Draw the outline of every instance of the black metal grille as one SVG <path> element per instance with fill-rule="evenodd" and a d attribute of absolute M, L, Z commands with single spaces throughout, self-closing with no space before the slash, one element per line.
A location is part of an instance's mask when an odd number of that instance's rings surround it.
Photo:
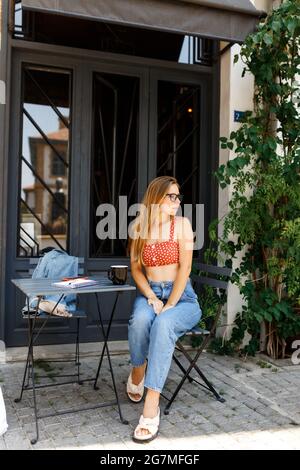
<path fill-rule="evenodd" d="M 93 142 L 93 158 L 91 180 L 91 201 L 90 256 L 95 258 L 106 255 L 115 256 L 126 256 L 126 239 L 119 238 L 118 234 L 110 234 L 105 238 L 100 238 L 96 232 L 96 226 L 100 221 L 97 215 L 97 207 L 101 204 L 111 204 L 116 212 L 116 223 L 122 216 L 119 206 L 119 196 L 126 196 L 128 206 L 137 202 L 137 160 L 138 127 L 139 78 L 120 75 L 96 73 L 94 77 Z"/>
<path fill-rule="evenodd" d="M 71 88 L 71 71 L 61 70 L 25 65 L 22 72 L 22 135 L 20 153 L 20 172 L 18 238 L 17 254 L 21 257 L 27 257 L 38 256 L 41 250 L 50 246 L 68 250 L 68 221 L 69 217 L 68 206 L 70 130 Z M 59 172 L 52 170 L 59 168 Z"/>
<path fill-rule="evenodd" d="M 157 112 L 157 176 L 167 175 L 176 177 L 181 187 L 181 191 L 184 196 L 185 214 L 191 216 L 192 220 L 196 220 L 196 206 L 200 201 L 200 131 L 201 87 L 197 85 L 191 85 L 167 81 L 158 81 Z M 189 215 L 186 211 L 190 211 Z"/>

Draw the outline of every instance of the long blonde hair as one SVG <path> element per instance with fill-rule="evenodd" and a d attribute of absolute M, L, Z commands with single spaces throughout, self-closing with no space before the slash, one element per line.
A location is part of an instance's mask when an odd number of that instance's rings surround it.
<path fill-rule="evenodd" d="M 130 256 L 131 246 L 133 251 L 133 258 L 140 266 L 144 265 L 142 257 L 142 253 L 146 242 L 149 237 L 152 223 L 157 215 L 154 208 L 159 204 L 169 188 L 172 184 L 176 184 L 180 190 L 179 184 L 176 178 L 171 176 L 160 176 L 151 181 L 148 186 L 142 200 L 142 209 L 132 223 L 130 224 L 132 232 L 135 236 L 132 238 L 128 235 L 127 256 Z M 137 236 L 137 234 L 142 234 L 142 236 Z M 172 218 L 175 216 L 169 216 Z"/>

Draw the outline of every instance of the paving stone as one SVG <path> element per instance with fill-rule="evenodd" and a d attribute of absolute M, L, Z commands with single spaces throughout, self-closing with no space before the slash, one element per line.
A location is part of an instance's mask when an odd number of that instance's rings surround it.
<path fill-rule="evenodd" d="M 171 408 L 169 415 L 164 415 L 165 400 L 161 400 L 161 421 L 159 438 L 147 445 L 147 449 L 247 449 L 300 449 L 300 426 L 295 425 L 300 419 L 299 404 L 300 368 L 285 366 L 279 368 L 276 374 L 269 369 L 261 369 L 255 360 L 244 362 L 237 358 L 222 357 L 204 353 L 201 360 L 201 369 L 209 378 L 225 399 L 225 403 L 218 402 L 210 393 L 197 385 L 186 382 Z M 123 450 L 141 448 L 131 440 L 131 436 L 143 409 L 143 403 L 135 404 L 129 402 L 126 393 L 126 383 L 130 368 L 128 355 L 112 356 L 123 416 L 130 422 L 128 426 L 121 424 L 117 406 L 111 406 L 39 419 L 40 440 L 32 447 L 30 440 L 35 434 L 32 392 L 25 392 L 21 403 L 15 403 L 14 399 L 19 393 L 24 366 L 22 363 L 9 363 L 0 365 L 1 385 L 6 405 L 9 428 L 6 434 L 0 438 L 0 450 L 9 449 L 116 449 Z M 100 390 L 94 391 L 91 383 L 63 385 L 36 390 L 39 413 L 43 414 L 70 408 L 111 401 L 114 394 L 107 364 L 105 362 L 103 372 L 99 379 Z M 93 376 L 99 362 L 96 357 L 82 358 L 81 376 Z M 179 369 L 175 367 L 171 369 L 165 388 L 166 394 L 173 391 L 181 377 Z M 64 368 L 64 373 L 71 373 L 72 366 L 68 365 Z"/>

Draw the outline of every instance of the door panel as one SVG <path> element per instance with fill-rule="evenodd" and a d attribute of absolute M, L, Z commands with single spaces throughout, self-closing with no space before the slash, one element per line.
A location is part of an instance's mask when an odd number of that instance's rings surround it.
<path fill-rule="evenodd" d="M 73 117 L 78 108 L 78 97 L 73 92 L 73 80 L 76 68 L 72 60 L 60 60 L 53 56 L 43 58 L 28 53 L 14 52 L 12 64 L 12 90 L 9 157 L 9 199 L 7 229 L 5 338 L 7 346 L 15 346 L 27 344 L 27 322 L 21 318 L 21 309 L 25 303 L 25 298 L 11 283 L 12 278 L 28 277 L 30 256 L 39 256 L 44 248 L 51 247 L 66 249 L 72 252 L 71 239 L 74 235 L 73 227 L 76 223 L 75 212 L 69 210 L 73 187 L 71 166 L 76 166 L 76 160 L 79 154 L 76 150 L 80 132 Z M 52 327 L 44 331 L 60 331 L 64 333 L 55 339 L 59 342 L 69 342 L 70 324 L 54 322 Z M 46 335 L 41 336 L 41 342 L 46 343 L 52 342 L 53 336 Z"/>
<path fill-rule="evenodd" d="M 132 218 L 126 213 L 131 204 L 140 202 L 148 184 L 155 177 L 164 174 L 174 174 L 180 182 L 187 203 L 205 202 L 207 185 L 209 184 L 208 141 L 210 130 L 207 117 L 210 100 L 210 87 L 207 79 L 194 73 L 160 70 L 153 67 L 123 64 L 75 62 L 71 59 L 30 55 L 30 61 L 22 53 L 14 59 L 14 73 L 11 132 L 10 163 L 10 187 L 12 196 L 10 200 L 7 240 L 6 341 L 10 346 L 25 344 L 27 339 L 26 326 L 20 317 L 20 310 L 24 303 L 23 295 L 17 294 L 9 279 L 28 276 L 29 256 L 36 255 L 47 246 L 60 246 L 74 255 L 84 257 L 88 275 L 105 274 L 111 264 L 131 264 L 126 254 L 127 228 Z M 112 339 L 127 339 L 127 324 L 136 292 L 121 295 L 112 329 Z M 81 328 L 81 341 L 99 341 L 95 299 L 90 296 L 80 296 L 80 304 L 88 313 L 88 320 Z M 100 219 L 97 209 L 102 203 L 114 205 L 116 212 L 116 239 L 107 238 L 102 240 L 98 237 L 97 230 Z M 68 325 L 57 325 L 48 332 L 62 331 L 67 334 L 43 336 L 43 343 L 68 342 Z M 107 294 L 101 297 L 101 306 L 105 324 L 114 301 L 115 295 Z M 127 206 L 119 207 L 119 196 L 127 196 Z M 120 238 L 119 229 L 122 222 L 126 237 Z M 22 72 L 24 64 L 29 64 L 28 72 Z M 129 283 L 133 281 L 129 270 Z M 21 108 L 20 120 L 16 119 Z"/>
<path fill-rule="evenodd" d="M 83 196 L 83 200 L 80 206 L 80 254 L 85 257 L 89 275 L 107 275 L 107 269 L 113 264 L 125 264 L 130 268 L 129 259 L 126 255 L 127 237 L 127 226 L 133 218 L 126 215 L 130 205 L 136 203 L 147 186 L 147 134 L 148 117 L 147 72 L 142 68 L 123 66 L 115 67 L 102 64 L 97 67 L 91 65 L 85 72 L 85 84 L 82 124 L 90 138 L 83 141 L 82 154 L 88 157 L 81 162 L 81 188 L 90 188 Z M 111 339 L 127 339 L 127 322 L 136 292 L 129 292 L 120 296 L 111 332 Z M 98 338 L 98 331 L 95 299 L 87 296 L 83 301 L 83 307 L 93 315 L 89 315 L 87 328 L 81 333 L 83 338 L 90 341 Z M 114 212 L 115 224 L 111 233 L 110 226 L 100 223 L 107 214 L 98 210 L 101 204 L 107 204 Z M 101 300 L 105 324 L 116 295 L 105 294 Z M 129 268 L 129 282 L 133 282 Z M 121 206 L 119 197 L 124 197 Z"/>
<path fill-rule="evenodd" d="M 150 72 L 151 93 L 153 97 L 150 106 L 149 133 L 149 181 L 157 176 L 168 175 L 176 177 L 181 187 L 181 193 L 185 196 L 181 205 L 182 214 L 189 217 L 198 240 L 202 239 L 200 232 L 203 228 L 208 226 L 207 222 L 212 218 L 211 210 L 207 194 L 208 189 L 211 184 L 212 172 L 212 165 L 210 165 L 210 133 L 209 114 L 211 93 L 209 79 L 201 75 L 174 72 L 170 71 L 163 74 L 157 69 Z M 203 204 L 204 211 L 196 210 L 196 204 Z M 198 257 L 201 251 L 195 248 L 194 257 Z"/>
<path fill-rule="evenodd" d="M 24 64 L 22 68 L 22 94 L 21 103 L 22 111 L 21 150 L 19 156 L 20 177 L 18 191 L 19 196 L 18 207 L 19 211 L 17 253 L 17 257 L 28 257 L 38 256 L 43 249 L 52 247 L 68 250 L 68 224 L 69 212 L 68 208 L 69 192 L 70 143 L 70 131 L 72 76 L 70 71 Z"/>
<path fill-rule="evenodd" d="M 93 79 L 93 122 L 91 183 L 90 181 L 91 195 L 90 236 L 89 258 L 100 258 L 107 255 L 121 257 L 126 256 L 126 240 L 117 237 L 120 228 L 119 224 L 120 216 L 119 197 L 126 197 L 127 206 L 134 204 L 137 200 L 138 182 L 138 138 L 139 78 L 130 76 L 102 73 L 95 73 Z M 96 214 L 99 204 L 111 204 L 116 211 L 110 215 L 116 219 L 116 232 L 108 233 L 109 228 L 104 225 L 102 234 L 100 229 L 96 230 L 99 219 Z"/>
<path fill-rule="evenodd" d="M 199 193 L 200 147 L 200 108 L 201 90 L 200 85 L 190 85 L 162 80 L 159 80 L 157 84 L 157 152 L 156 161 L 157 163 L 156 176 L 169 175 L 176 175 L 180 181 L 182 192 L 184 195 L 184 202 L 191 203 L 196 200 Z"/>

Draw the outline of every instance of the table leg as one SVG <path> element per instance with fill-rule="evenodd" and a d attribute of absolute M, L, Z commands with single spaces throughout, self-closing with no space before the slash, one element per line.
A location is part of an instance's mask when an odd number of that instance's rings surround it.
<path fill-rule="evenodd" d="M 98 391 L 97 383 L 102 364 L 105 351 L 106 351 L 107 356 L 109 364 L 110 373 L 112 378 L 113 386 L 118 408 L 120 419 L 123 424 L 129 424 L 128 421 L 123 418 L 119 399 L 115 381 L 113 369 L 110 356 L 108 345 L 108 340 L 112 323 L 113 318 L 120 292 L 117 292 L 117 294 L 110 317 L 106 332 L 105 330 L 101 313 L 99 299 L 97 293 L 95 293 L 97 305 L 98 314 L 101 328 L 103 334 L 104 342 L 103 346 L 95 379 L 94 385 L 94 389 Z"/>
<path fill-rule="evenodd" d="M 33 445 L 38 441 L 39 437 L 39 429 L 38 424 L 37 407 L 36 399 L 35 382 L 35 376 L 34 363 L 33 346 L 33 342 L 31 342 L 30 349 L 31 372 L 32 388 L 33 395 L 34 409 L 35 418 L 36 426 L 36 438 L 31 439 L 31 444 Z"/>
<path fill-rule="evenodd" d="M 27 388 L 29 384 L 30 374 L 30 368 L 31 370 L 31 375 L 33 395 L 34 406 L 34 410 L 36 426 L 36 438 L 32 439 L 30 443 L 35 444 L 39 437 L 38 421 L 36 399 L 35 387 L 34 366 L 33 346 L 34 336 L 34 326 L 36 318 L 38 313 L 39 307 L 40 302 L 42 297 L 39 296 L 35 310 L 33 320 L 30 316 L 29 300 L 27 297 L 27 304 L 28 324 L 29 338 L 28 351 L 26 363 L 23 378 L 22 386 L 21 390 L 20 397 L 14 400 L 16 403 L 20 402 L 22 399 L 24 389 Z M 25 385 L 26 376 L 27 378 L 27 387 Z"/>

